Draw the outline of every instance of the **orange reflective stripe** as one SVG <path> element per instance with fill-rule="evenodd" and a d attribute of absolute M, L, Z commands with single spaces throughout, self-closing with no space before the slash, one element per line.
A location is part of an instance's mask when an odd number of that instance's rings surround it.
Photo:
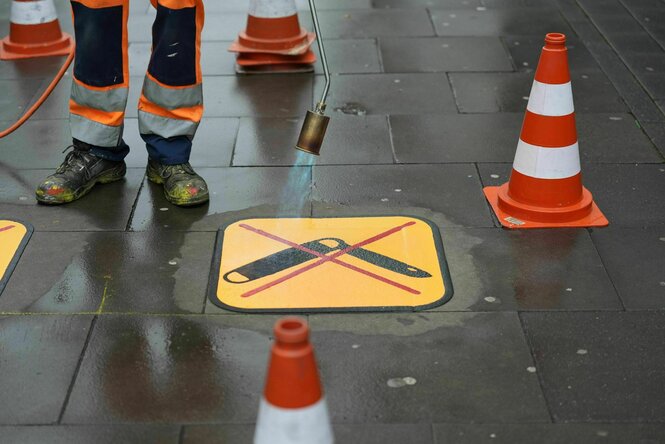
<path fill-rule="evenodd" d="M 124 118 L 124 112 L 108 112 L 95 109 L 79 105 L 74 101 L 70 99 L 69 104 L 70 111 L 72 114 L 76 114 L 104 125 L 111 126 L 119 126 L 123 124 Z"/>
<path fill-rule="evenodd" d="M 199 123 L 203 114 L 203 106 L 199 105 L 191 107 L 180 108 L 172 110 L 167 110 L 151 102 L 142 94 L 139 101 L 139 110 L 166 118 L 181 120 L 187 120 Z"/>
<path fill-rule="evenodd" d="M 172 9 L 180 9 L 194 7 L 198 7 L 202 2 L 199 0 L 157 0 L 157 3 L 167 8 Z"/>

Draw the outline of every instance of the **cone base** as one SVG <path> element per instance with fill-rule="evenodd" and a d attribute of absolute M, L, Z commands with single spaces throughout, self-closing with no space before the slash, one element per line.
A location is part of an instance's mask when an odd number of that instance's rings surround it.
<path fill-rule="evenodd" d="M 542 228 L 571 227 L 602 227 L 610 224 L 593 200 L 591 194 L 587 189 L 583 187 L 583 200 L 579 203 L 568 207 L 556 208 L 537 207 L 523 204 L 512 199 L 508 195 L 508 182 L 498 187 L 485 187 L 483 191 L 502 226 L 506 228 L 517 229 Z"/>
<path fill-rule="evenodd" d="M 70 54 L 74 49 L 73 39 L 69 34 L 63 33 L 59 40 L 37 44 L 18 44 L 11 42 L 9 35 L 3 39 L 0 44 L 0 60 L 13 60 L 52 56 L 61 56 Z"/>
<path fill-rule="evenodd" d="M 229 52 L 244 53 L 254 53 L 275 54 L 296 56 L 304 54 L 309 51 L 316 38 L 314 33 L 305 32 L 303 38 L 296 38 L 301 41 L 285 42 L 266 40 L 252 39 L 241 33 L 238 39 L 233 42 L 228 49 Z M 241 40 L 251 42 L 253 46 L 245 45 Z"/>

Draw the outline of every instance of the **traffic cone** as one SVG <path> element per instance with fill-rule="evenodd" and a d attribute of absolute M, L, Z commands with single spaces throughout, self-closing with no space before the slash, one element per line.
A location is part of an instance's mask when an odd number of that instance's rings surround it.
<path fill-rule="evenodd" d="M 304 320 L 296 317 L 287 317 L 279 320 L 274 327 L 275 342 L 272 348 L 266 385 L 260 406 L 254 440 L 254 444 L 332 444 L 334 441 L 327 408 L 320 383 L 312 345 L 309 341 L 309 330 Z"/>
<path fill-rule="evenodd" d="M 532 87 L 509 182 L 499 187 L 485 187 L 483 191 L 502 225 L 509 228 L 583 227 L 608 226 L 608 221 L 594 202 L 591 194 L 582 184 L 580 161 L 572 92 L 564 34 L 550 32 L 546 37 Z"/>
<path fill-rule="evenodd" d="M 0 47 L 0 60 L 10 60 L 49 56 L 66 55 L 73 51 L 74 45 L 72 37 L 66 33 L 62 34 L 53 0 L 13 0 L 10 15 L 10 34 L 2 40 Z"/>
<path fill-rule="evenodd" d="M 250 0 L 250 4 L 246 28 L 230 46 L 228 51 L 238 53 L 237 64 L 239 73 L 251 72 L 255 68 L 276 66 L 276 70 L 284 71 L 284 67 L 289 66 L 298 71 L 312 71 L 316 57 L 310 48 L 315 39 L 315 35 L 300 27 L 295 0 Z"/>

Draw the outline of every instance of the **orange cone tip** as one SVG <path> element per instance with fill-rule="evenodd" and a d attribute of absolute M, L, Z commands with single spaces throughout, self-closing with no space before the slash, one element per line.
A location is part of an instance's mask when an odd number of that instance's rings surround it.
<path fill-rule="evenodd" d="M 564 34 L 550 32 L 546 37 L 532 87 L 509 182 L 497 187 L 486 187 L 483 191 L 502 225 L 508 228 L 584 227 L 607 226 L 608 221 L 594 202 L 591 193 L 583 186 L 572 92 Z"/>
<path fill-rule="evenodd" d="M 275 340 L 272 349 L 264 395 L 261 401 L 254 440 L 254 444 L 332 444 L 334 441 L 327 408 L 320 382 L 312 345 L 309 341 L 309 330 L 305 321 L 296 317 L 287 317 L 278 321 L 274 328 Z"/>

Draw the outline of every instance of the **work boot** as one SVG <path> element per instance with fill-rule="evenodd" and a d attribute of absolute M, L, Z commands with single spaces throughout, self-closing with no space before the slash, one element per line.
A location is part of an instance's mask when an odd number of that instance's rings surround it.
<path fill-rule="evenodd" d="M 114 161 L 103 159 L 94 155 L 90 152 L 91 146 L 75 139 L 72 146 L 68 147 L 64 152 L 72 148 L 54 174 L 47 177 L 36 189 L 36 200 L 42 204 L 56 205 L 68 203 L 80 198 L 89 192 L 95 184 L 100 183 L 104 184 L 122 179 L 126 173 L 126 166 L 124 161 Z"/>
<path fill-rule="evenodd" d="M 164 193 L 167 200 L 171 203 L 178 206 L 192 206 L 202 204 L 209 200 L 209 194 L 207 185 L 204 179 L 195 172 L 189 163 L 173 165 L 165 165 L 149 159 L 147 169 L 147 176 L 150 181 L 164 186 Z"/>

